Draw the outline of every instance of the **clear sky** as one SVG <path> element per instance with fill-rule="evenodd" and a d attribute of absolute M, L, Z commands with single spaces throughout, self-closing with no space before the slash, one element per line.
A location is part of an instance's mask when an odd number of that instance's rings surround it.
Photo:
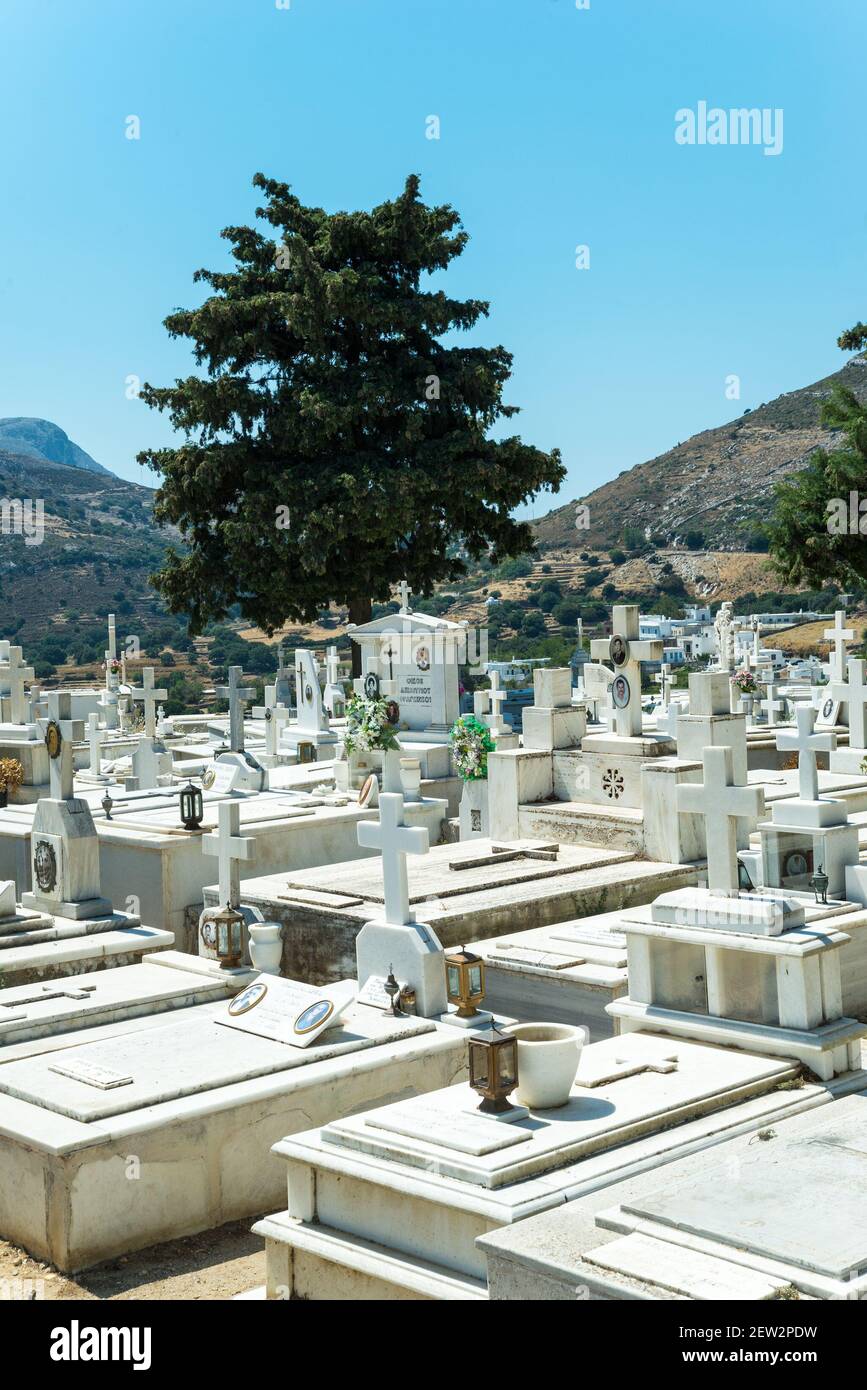
<path fill-rule="evenodd" d="M 863 90 L 867 8 L 853 0 L 592 0 L 581 10 L 570 0 L 289 0 L 121 0 L 0 0 L 0 181 L 0 414 L 51 418 L 95 458 L 129 479 L 154 483 L 134 461 L 138 449 L 170 438 L 168 424 L 126 393 L 130 376 L 161 384 L 191 369 L 190 353 L 161 328 L 165 313 L 203 297 L 191 273 L 224 262 L 223 225 L 253 220 L 255 170 L 290 182 L 301 199 L 330 209 L 368 207 L 397 194 L 410 170 L 421 174 L 423 198 L 456 206 L 472 241 L 448 275 L 454 293 L 488 298 L 492 308 L 473 340 L 507 345 L 516 359 L 507 399 L 523 408 L 514 426 L 530 443 L 561 447 L 570 478 L 557 499 L 541 496 L 538 515 L 687 437 L 842 366 L 836 335 L 867 313 Z M 709 107 L 783 109 L 783 151 L 768 156 L 761 145 L 678 144 L 676 111 Z M 576 269 L 577 245 L 590 246 L 590 269 Z M 141 120 L 140 140 L 125 138 L 130 115 Z M 440 139 L 425 138 L 429 116 L 440 117 Z M 740 400 L 726 399 L 726 381 L 740 377 Z"/>

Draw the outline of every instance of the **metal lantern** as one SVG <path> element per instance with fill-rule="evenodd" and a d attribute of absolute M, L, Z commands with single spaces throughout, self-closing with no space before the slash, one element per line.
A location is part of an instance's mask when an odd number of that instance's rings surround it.
<path fill-rule="evenodd" d="M 317 761 L 316 754 L 316 747 L 313 742 L 306 740 L 298 741 L 297 748 L 297 760 L 299 764 L 305 764 Z"/>
<path fill-rule="evenodd" d="M 485 997 L 485 966 L 482 958 L 463 947 L 458 952 L 445 955 L 446 984 L 448 1003 L 458 1005 L 457 1017 L 463 1019 L 473 1018 L 478 1012 L 477 1007 Z"/>
<path fill-rule="evenodd" d="M 812 876 L 809 881 L 809 885 L 814 891 L 816 903 L 827 904 L 827 893 L 830 880 L 828 876 L 823 870 L 823 866 L 820 864 Z"/>
<path fill-rule="evenodd" d="M 191 782 L 180 790 L 180 815 L 183 826 L 189 830 L 194 830 L 200 827 L 203 817 L 203 798 L 202 791 Z"/>
<path fill-rule="evenodd" d="M 241 962 L 243 951 L 243 931 L 244 919 L 241 914 L 226 904 L 211 919 L 215 935 L 215 949 L 223 969 L 237 968 Z"/>
<path fill-rule="evenodd" d="M 497 1114 L 508 1111 L 511 1107 L 507 1098 L 518 1084 L 518 1043 L 515 1037 L 498 1029 L 492 1018 L 491 1027 L 486 1032 L 471 1035 L 469 1039 L 469 1086 L 484 1098 L 478 1108 L 480 1113 Z"/>

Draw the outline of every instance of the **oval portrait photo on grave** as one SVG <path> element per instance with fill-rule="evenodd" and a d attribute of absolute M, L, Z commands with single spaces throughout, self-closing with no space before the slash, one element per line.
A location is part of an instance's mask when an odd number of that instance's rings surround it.
<path fill-rule="evenodd" d="M 626 708 L 629 704 L 631 692 L 628 680 L 625 676 L 619 675 L 614 680 L 611 686 L 612 698 L 615 708 L 620 709 Z"/>
<path fill-rule="evenodd" d="M 230 1002 L 228 1009 L 229 1014 L 234 1017 L 247 1013 L 262 1001 L 267 993 L 267 984 L 261 981 L 257 981 L 248 986 Z"/>
<path fill-rule="evenodd" d="M 628 661 L 629 655 L 629 644 L 626 639 L 618 635 L 611 636 L 609 644 L 609 653 L 610 659 L 615 666 L 619 667 L 623 665 Z"/>
<path fill-rule="evenodd" d="M 431 664 L 430 651 L 427 646 L 423 645 L 417 648 L 415 655 L 415 662 L 418 670 L 423 671 L 429 670 Z"/>
<path fill-rule="evenodd" d="M 367 699 L 377 699 L 379 695 L 379 679 L 375 672 L 369 672 L 364 679 L 364 693 Z"/>
<path fill-rule="evenodd" d="M 303 1035 L 310 1032 L 319 1027 L 330 1017 L 334 1010 L 334 1005 L 332 1001 L 327 999 L 322 999 L 308 1006 L 298 1017 L 293 1026 L 293 1031 L 298 1035 Z"/>
<path fill-rule="evenodd" d="M 831 698 L 829 698 L 823 703 L 821 714 L 823 719 L 829 719 L 833 710 L 835 701 Z"/>

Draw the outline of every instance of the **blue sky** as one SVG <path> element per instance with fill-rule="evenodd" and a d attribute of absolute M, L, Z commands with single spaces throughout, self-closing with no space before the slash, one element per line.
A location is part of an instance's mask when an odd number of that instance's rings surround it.
<path fill-rule="evenodd" d="M 557 499 L 539 498 L 538 515 L 691 435 L 842 366 L 836 335 L 866 314 L 862 91 L 867 9 L 848 0 L 733 0 L 712 7 L 697 0 L 593 0 L 582 10 L 571 0 L 290 0 L 154 0 L 130 5 L 117 0 L 0 0 L 0 175 L 4 194 L 0 231 L 0 415 L 38 415 L 54 420 L 95 457 L 128 479 L 154 483 L 134 461 L 137 449 L 171 438 L 166 421 L 126 394 L 131 375 L 161 384 L 192 368 L 187 347 L 170 341 L 161 325 L 166 312 L 202 298 L 191 273 L 226 260 L 221 227 L 253 219 L 255 170 L 289 181 L 302 200 L 332 209 L 371 206 L 399 192 L 408 171 L 420 173 L 425 200 L 455 205 L 472 240 L 448 276 L 453 293 L 489 298 L 492 312 L 472 338 L 507 345 L 516 359 L 507 399 L 523 408 L 515 426 L 530 443 L 561 447 L 570 478 Z M 718 107 L 783 108 L 784 143 L 776 158 L 755 146 L 678 145 L 674 114 L 703 100 Z M 124 137 L 130 114 L 142 121 L 139 141 Z M 578 244 L 590 247 L 590 269 L 574 266 Z M 740 400 L 726 399 L 726 378 L 740 377 Z M 440 140 L 424 136 L 430 115 L 440 117 Z"/>

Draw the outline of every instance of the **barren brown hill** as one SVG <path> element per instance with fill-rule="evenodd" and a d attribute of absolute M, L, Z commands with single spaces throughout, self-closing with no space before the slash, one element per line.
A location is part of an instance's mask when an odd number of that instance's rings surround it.
<path fill-rule="evenodd" d="M 805 466 L 813 450 L 835 438 L 819 424 L 819 410 L 835 382 L 850 387 L 861 400 L 867 400 L 867 353 L 851 359 L 843 369 L 809 386 L 788 393 L 724 425 L 700 433 L 659 456 L 630 469 L 579 500 L 589 508 L 589 529 L 576 530 L 576 501 L 559 508 L 537 522 L 535 528 L 540 547 L 598 548 L 619 542 L 628 526 L 642 532 L 660 546 L 675 543 L 691 530 L 700 531 L 713 549 L 748 550 L 750 533 L 767 514 L 775 483 L 791 472 Z"/>

